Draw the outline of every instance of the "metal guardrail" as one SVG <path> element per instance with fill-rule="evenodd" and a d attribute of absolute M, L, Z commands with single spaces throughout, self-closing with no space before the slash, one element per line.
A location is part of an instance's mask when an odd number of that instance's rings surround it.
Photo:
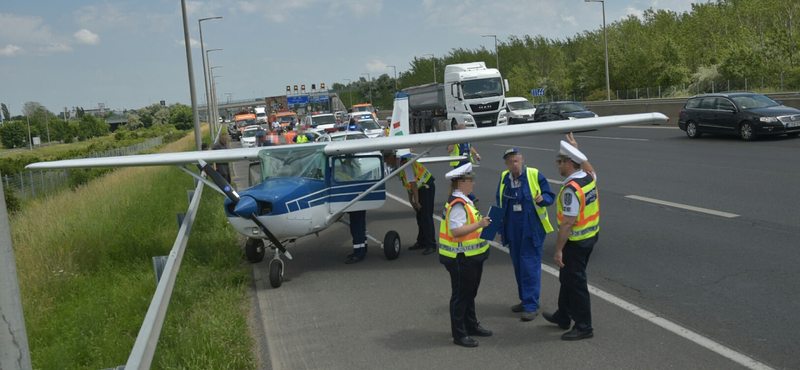
<path fill-rule="evenodd" d="M 191 201 L 181 225 L 173 247 L 165 264 L 163 272 L 169 274 L 160 278 L 153 298 L 126 365 L 117 369 L 137 370 L 149 369 L 151 365 L 176 279 L 186 247 L 191 229 L 196 216 L 204 184 L 198 181 L 195 190 L 190 193 Z"/>

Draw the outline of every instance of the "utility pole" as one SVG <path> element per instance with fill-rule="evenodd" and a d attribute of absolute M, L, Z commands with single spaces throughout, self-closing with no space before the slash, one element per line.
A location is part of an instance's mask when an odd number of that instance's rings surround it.
<path fill-rule="evenodd" d="M 362 73 L 362 75 L 366 75 L 368 76 L 369 84 L 369 94 L 370 102 L 371 106 L 373 104 L 371 90 L 372 90 L 371 85 L 371 78 L 369 73 Z"/>

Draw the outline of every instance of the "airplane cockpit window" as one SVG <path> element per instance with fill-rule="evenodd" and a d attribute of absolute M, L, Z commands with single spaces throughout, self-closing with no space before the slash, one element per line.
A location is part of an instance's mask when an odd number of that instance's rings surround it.
<path fill-rule="evenodd" d="M 371 156 L 367 157 L 359 156 L 342 156 L 334 158 L 333 163 L 333 178 L 335 182 L 370 181 L 379 181 L 382 177 L 382 161 L 380 156 Z"/>
<path fill-rule="evenodd" d="M 272 148 L 260 151 L 259 156 L 261 164 L 261 173 L 262 181 L 267 179 L 274 178 L 300 177 L 318 180 L 324 180 L 324 174 L 325 156 L 323 150 L 325 145 L 289 145 L 279 148 Z"/>

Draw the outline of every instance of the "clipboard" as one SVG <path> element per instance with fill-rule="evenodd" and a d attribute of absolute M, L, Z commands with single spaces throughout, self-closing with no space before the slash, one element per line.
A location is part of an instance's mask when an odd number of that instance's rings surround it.
<path fill-rule="evenodd" d="M 502 226 L 503 221 L 505 213 L 503 208 L 491 206 L 487 217 L 489 217 L 492 221 L 489 226 L 485 227 L 480 234 L 480 238 L 486 240 L 494 240 L 497 233 Z"/>

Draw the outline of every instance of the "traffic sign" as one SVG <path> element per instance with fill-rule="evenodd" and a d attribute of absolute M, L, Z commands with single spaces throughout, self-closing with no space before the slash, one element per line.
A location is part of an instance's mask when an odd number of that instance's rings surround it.
<path fill-rule="evenodd" d="M 310 103 L 315 103 L 328 102 L 329 100 L 329 95 L 327 94 L 320 94 L 316 95 L 312 95 L 308 98 Z"/>
<path fill-rule="evenodd" d="M 287 96 L 287 103 L 291 105 L 300 104 L 305 104 L 309 102 L 308 96 L 304 95 L 299 95 L 301 96 Z"/>
<path fill-rule="evenodd" d="M 541 89 L 533 89 L 531 90 L 531 94 L 533 97 L 540 96 L 544 96 L 545 94 L 545 89 L 543 88 L 539 88 Z"/>

